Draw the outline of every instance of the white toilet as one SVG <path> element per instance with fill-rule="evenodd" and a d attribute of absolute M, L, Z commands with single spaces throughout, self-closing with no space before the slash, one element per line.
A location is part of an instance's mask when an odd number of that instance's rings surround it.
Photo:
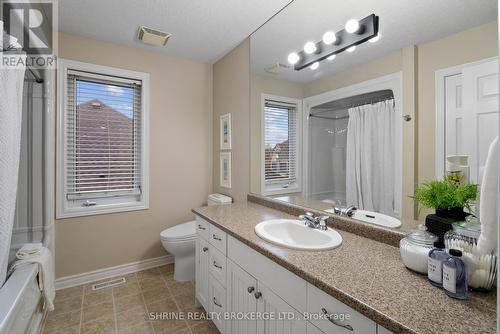
<path fill-rule="evenodd" d="M 174 256 L 174 280 L 179 281 L 190 281 L 194 280 L 195 272 L 195 252 L 196 230 L 196 221 L 191 221 L 186 223 L 180 224 L 164 230 L 160 233 L 160 239 L 165 249 Z M 220 205 L 232 203 L 232 198 L 221 194 L 210 194 L 208 197 L 208 205 Z"/>

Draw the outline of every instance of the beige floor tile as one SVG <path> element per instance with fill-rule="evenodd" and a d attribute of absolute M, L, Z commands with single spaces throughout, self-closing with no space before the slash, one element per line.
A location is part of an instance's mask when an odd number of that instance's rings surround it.
<path fill-rule="evenodd" d="M 201 307 L 192 307 L 194 308 L 189 308 L 182 311 L 183 312 L 184 312 L 189 326 L 192 327 L 201 323 L 210 321 L 212 320 L 208 320 L 208 315 L 206 311 Z"/>
<path fill-rule="evenodd" d="M 185 294 L 191 291 L 193 291 L 194 293 L 195 287 L 195 286 L 193 282 L 179 282 L 175 281 L 171 280 L 173 281 L 167 281 L 167 285 L 171 292 L 174 296 L 181 294 Z"/>
<path fill-rule="evenodd" d="M 127 311 L 116 314 L 117 328 L 119 331 L 134 326 L 139 325 L 143 323 L 147 323 L 149 321 L 147 317 L 146 309 L 142 306 L 138 306 L 138 307 L 131 309 Z"/>
<path fill-rule="evenodd" d="M 81 316 L 81 309 L 76 311 L 59 314 L 54 314 L 50 312 L 47 318 L 44 329 L 45 333 L 51 333 L 57 330 L 60 330 L 76 326 L 80 324 Z"/>
<path fill-rule="evenodd" d="M 72 296 L 63 299 L 59 298 L 56 297 L 54 301 L 54 314 L 59 314 L 77 310 L 81 309 L 82 307 L 83 294 Z"/>
<path fill-rule="evenodd" d="M 152 321 L 153 327 L 154 329 L 156 334 L 172 334 L 184 331 L 188 331 L 189 334 L 189 329 L 185 320 L 159 320 L 157 321 Z"/>
<path fill-rule="evenodd" d="M 161 275 L 160 270 L 159 272 L 158 268 L 152 268 L 147 270 L 141 271 L 136 273 L 137 278 L 139 281 L 146 280 L 152 278 L 160 277 Z"/>
<path fill-rule="evenodd" d="M 194 288 L 189 290 L 185 289 L 186 290 L 181 291 L 176 295 L 174 295 L 174 298 L 180 310 L 184 310 L 188 308 L 192 308 L 196 306 L 196 301 Z"/>
<path fill-rule="evenodd" d="M 193 334 L 220 334 L 220 332 L 212 321 L 207 321 L 191 327 L 191 330 Z"/>
<path fill-rule="evenodd" d="M 115 298 L 115 308 L 117 313 L 120 313 L 135 308 L 139 306 L 144 306 L 144 302 L 143 299 L 142 294 L 134 294 L 136 295 L 132 295 L 119 298 Z"/>
<path fill-rule="evenodd" d="M 118 334 L 154 334 L 154 331 L 151 323 L 150 322 L 146 322 L 136 326 L 135 326 L 119 331 Z"/>
<path fill-rule="evenodd" d="M 49 331 L 44 329 L 43 334 L 79 334 L 80 332 L 80 326 L 78 325 L 71 327 L 60 330 Z"/>
<path fill-rule="evenodd" d="M 56 300 L 63 300 L 67 298 L 71 298 L 77 296 L 82 296 L 84 287 L 82 286 L 75 286 L 77 287 L 73 287 L 56 291 Z"/>
<path fill-rule="evenodd" d="M 160 276 L 151 277 L 142 279 L 139 279 L 139 285 L 143 291 L 151 290 L 153 289 L 165 287 L 166 289 L 166 285 L 164 279 Z"/>
<path fill-rule="evenodd" d="M 83 321 L 84 323 L 103 317 L 107 317 L 111 316 L 112 317 L 114 313 L 113 303 L 114 302 L 110 301 L 109 302 L 105 302 L 100 304 L 98 304 L 83 308 Z"/>
<path fill-rule="evenodd" d="M 100 290 L 93 291 L 86 287 L 83 299 L 83 307 L 88 307 L 94 305 L 112 301 L 112 290 L 111 288 L 107 288 Z"/>
<path fill-rule="evenodd" d="M 100 318 L 95 320 L 83 323 L 81 327 L 81 331 L 80 334 L 112 334 L 116 333 L 114 316 L 108 316 Z"/>
<path fill-rule="evenodd" d="M 114 298 L 118 298 L 123 297 L 125 296 L 137 294 L 141 292 L 140 288 L 136 279 L 134 281 L 118 286 L 112 288 Z"/>
<path fill-rule="evenodd" d="M 158 268 L 158 269 L 162 275 L 164 275 L 173 274 L 174 270 L 174 264 L 172 263 L 173 264 L 169 264 L 159 267 Z"/>
<path fill-rule="evenodd" d="M 141 293 L 143 294 L 146 304 L 160 300 L 171 297 L 172 296 L 169 289 L 165 286 L 161 286 L 150 290 L 146 290 Z"/>
<path fill-rule="evenodd" d="M 153 302 L 146 305 L 148 312 L 149 313 L 160 313 L 177 312 L 178 310 L 177 304 L 175 303 L 174 299 L 170 297 L 171 298 L 165 298 L 165 299 Z"/>

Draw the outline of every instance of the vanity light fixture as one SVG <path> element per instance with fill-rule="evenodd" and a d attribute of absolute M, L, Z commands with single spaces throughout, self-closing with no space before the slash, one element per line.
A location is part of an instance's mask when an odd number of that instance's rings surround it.
<path fill-rule="evenodd" d="M 317 48 L 315 43 L 313 42 L 306 42 L 303 49 L 306 54 L 311 54 L 317 51 Z"/>
<path fill-rule="evenodd" d="M 310 69 L 313 70 L 314 70 L 318 69 L 319 65 L 319 62 L 314 62 L 311 66 L 310 64 Z"/>
<path fill-rule="evenodd" d="M 317 69 L 321 60 L 333 60 L 337 54 L 345 51 L 352 52 L 355 50 L 356 46 L 373 39 L 373 42 L 377 41 L 380 36 L 378 36 L 379 24 L 379 17 L 374 14 L 372 14 L 360 20 L 351 19 L 345 24 L 345 28 L 337 32 L 329 31 L 325 32 L 322 37 L 322 41 L 316 43 L 312 41 L 308 41 L 304 46 L 302 51 L 290 53 L 288 57 L 288 61 L 297 71 L 309 67 L 312 69 Z M 319 63 L 316 65 L 312 64 Z"/>
<path fill-rule="evenodd" d="M 370 43 L 374 43 L 378 41 L 381 37 L 381 35 L 379 32 L 378 34 L 370 39 L 369 40 Z"/>

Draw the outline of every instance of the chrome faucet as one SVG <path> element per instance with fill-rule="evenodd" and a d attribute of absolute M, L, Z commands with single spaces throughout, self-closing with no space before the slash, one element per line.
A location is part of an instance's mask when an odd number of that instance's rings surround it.
<path fill-rule="evenodd" d="M 313 213 L 309 212 L 305 212 L 305 214 L 304 215 L 300 215 L 299 218 L 300 219 L 304 221 L 305 225 L 311 228 L 322 230 L 327 230 L 327 226 L 326 222 L 329 217 L 330 216 L 323 215 L 315 217 Z"/>
<path fill-rule="evenodd" d="M 355 206 L 352 205 L 346 208 L 334 207 L 334 213 L 338 215 L 343 216 L 352 217 L 357 209 Z"/>

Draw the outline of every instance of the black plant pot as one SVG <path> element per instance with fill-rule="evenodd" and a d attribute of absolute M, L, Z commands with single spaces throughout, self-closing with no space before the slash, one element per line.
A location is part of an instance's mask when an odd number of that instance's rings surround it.
<path fill-rule="evenodd" d="M 439 217 L 444 218 L 448 218 L 452 219 L 456 221 L 462 221 L 470 214 L 465 212 L 464 213 L 463 207 L 455 207 L 457 208 L 443 209 L 436 208 L 436 215 Z"/>

